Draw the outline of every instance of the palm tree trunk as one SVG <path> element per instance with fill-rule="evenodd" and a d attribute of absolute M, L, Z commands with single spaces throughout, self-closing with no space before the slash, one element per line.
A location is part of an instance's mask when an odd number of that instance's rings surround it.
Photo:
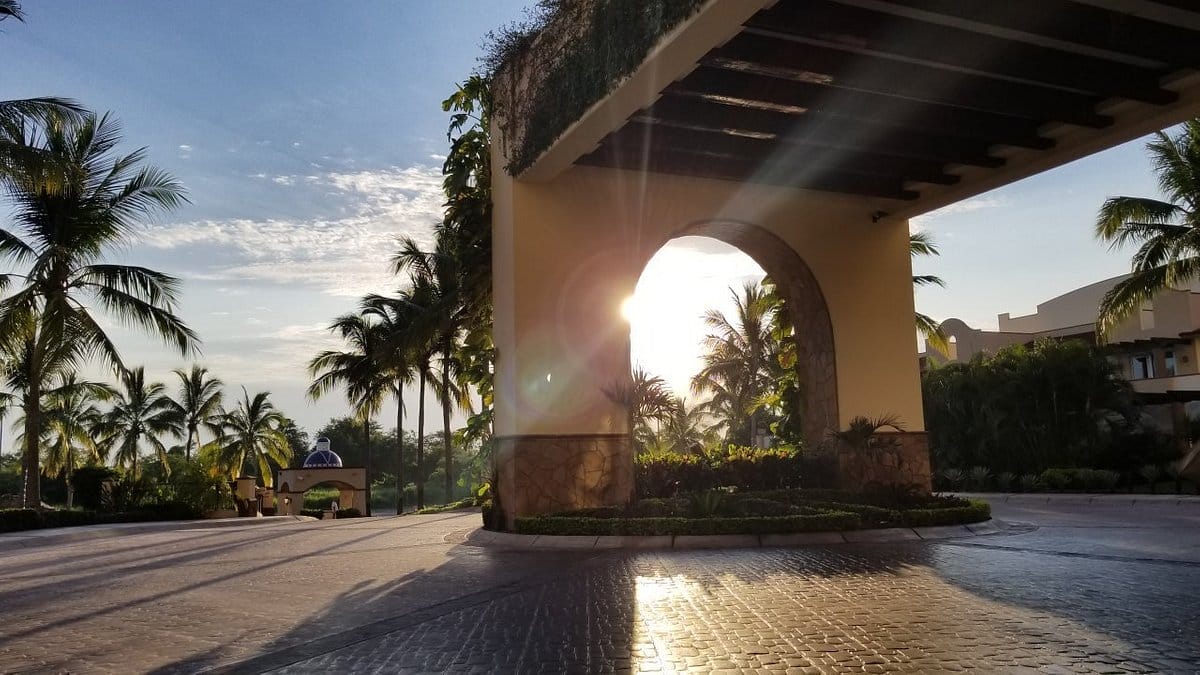
<path fill-rule="evenodd" d="M 191 451 L 193 440 L 193 435 L 198 436 L 198 430 L 190 426 L 189 427 L 187 440 L 185 446 L 185 461 L 190 464 L 191 458 Z"/>
<path fill-rule="evenodd" d="M 396 384 L 397 411 L 396 424 L 397 446 L 397 471 L 396 475 L 397 495 L 397 515 L 402 515 L 404 511 L 404 486 L 403 425 L 403 381 L 398 380 Z"/>
<path fill-rule="evenodd" d="M 372 456 L 370 438 L 370 418 L 368 414 L 364 419 L 364 431 L 366 454 L 366 516 L 371 516 L 371 496 L 372 472 Z"/>
<path fill-rule="evenodd" d="M 449 503 L 453 501 L 452 447 L 450 431 L 450 399 L 449 390 L 450 384 L 449 379 L 450 373 L 451 341 L 448 335 L 444 340 L 443 347 L 441 400 L 443 421 L 445 468 L 445 502 Z"/>
<path fill-rule="evenodd" d="M 39 452 L 40 418 L 40 385 L 37 378 L 31 378 L 26 392 L 25 407 L 24 447 L 23 460 L 24 471 L 23 496 L 23 506 L 26 508 L 41 509 Z"/>
<path fill-rule="evenodd" d="M 66 449 L 67 453 L 66 479 L 67 501 L 67 509 L 73 508 L 74 488 L 73 478 L 74 460 L 74 452 L 69 443 Z"/>
<path fill-rule="evenodd" d="M 427 365 L 422 364 L 419 379 L 419 393 L 416 470 L 417 510 L 424 509 L 424 439 L 425 391 Z"/>

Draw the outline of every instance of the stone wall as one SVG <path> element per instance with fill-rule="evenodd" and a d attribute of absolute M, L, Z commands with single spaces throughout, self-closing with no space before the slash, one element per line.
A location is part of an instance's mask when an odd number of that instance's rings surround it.
<path fill-rule="evenodd" d="M 926 432 L 880 432 L 875 435 L 877 444 L 869 450 L 854 449 L 845 447 L 838 449 L 839 488 L 852 491 L 862 491 L 873 484 L 885 486 L 890 485 L 906 486 L 914 485 L 925 494 L 931 492 L 932 486 L 928 439 Z"/>
<path fill-rule="evenodd" d="M 583 435 L 532 435 L 497 437 L 494 457 L 500 505 L 506 516 L 506 526 L 512 527 L 514 517 L 559 512 L 573 509 L 612 505 L 626 505 L 634 496 L 633 452 L 631 438 L 625 434 L 587 434 Z"/>

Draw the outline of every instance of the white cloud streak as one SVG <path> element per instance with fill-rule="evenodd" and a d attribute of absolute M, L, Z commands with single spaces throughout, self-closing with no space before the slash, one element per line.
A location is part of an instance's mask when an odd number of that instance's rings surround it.
<path fill-rule="evenodd" d="M 142 235 L 142 243 L 157 250 L 204 251 L 209 261 L 189 277 L 232 284 L 255 281 L 289 285 L 302 284 L 336 296 L 357 296 L 370 291 L 391 291 L 395 283 L 387 264 L 400 235 L 409 235 L 426 245 L 432 241 L 432 227 L 440 218 L 442 200 L 440 171 L 431 167 L 416 166 L 386 170 L 333 173 L 316 176 L 277 176 L 271 179 L 276 183 L 329 191 L 349 197 L 352 202 L 344 217 L 306 220 L 255 220 L 247 219 L 213 220 L 153 226 Z"/>

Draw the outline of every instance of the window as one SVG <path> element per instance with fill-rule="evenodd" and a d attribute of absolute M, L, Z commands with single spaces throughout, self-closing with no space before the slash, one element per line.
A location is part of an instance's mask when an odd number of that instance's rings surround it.
<path fill-rule="evenodd" d="M 1146 379 L 1154 377 L 1153 370 L 1153 361 L 1151 355 L 1147 354 L 1132 357 L 1131 362 L 1131 379 Z"/>
<path fill-rule="evenodd" d="M 1166 376 L 1176 376 L 1176 362 L 1173 350 L 1168 350 L 1164 352 L 1164 371 Z"/>

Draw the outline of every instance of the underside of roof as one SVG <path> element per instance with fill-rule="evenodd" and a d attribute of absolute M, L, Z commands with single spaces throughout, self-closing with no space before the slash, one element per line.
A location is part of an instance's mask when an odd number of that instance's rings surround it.
<path fill-rule="evenodd" d="M 951 188 L 1010 165 L 1055 154 L 1072 135 L 1101 134 L 1129 118 L 1148 119 L 1157 109 L 1177 112 L 1161 125 L 1135 130 L 1027 172 L 1031 174 L 1184 118 L 1180 92 L 1191 95 L 1200 61 L 1200 2 L 1171 0 L 780 0 L 750 15 L 730 39 L 706 52 L 689 70 L 647 99 L 641 109 L 606 129 L 598 145 L 570 160 L 580 164 L 799 187 L 914 203 L 930 194 L 965 195 Z M 978 191 L 997 185 L 983 180 Z"/>

